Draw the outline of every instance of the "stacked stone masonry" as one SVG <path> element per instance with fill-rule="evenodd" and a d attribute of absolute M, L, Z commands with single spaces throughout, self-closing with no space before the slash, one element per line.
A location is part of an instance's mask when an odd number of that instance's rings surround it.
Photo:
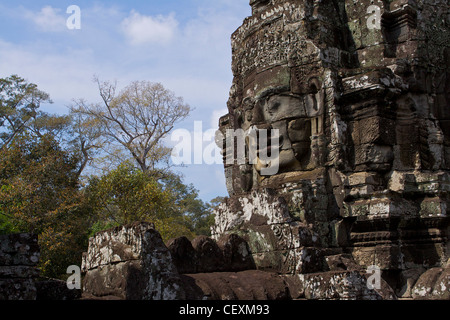
<path fill-rule="evenodd" d="M 36 266 L 39 260 L 40 253 L 36 235 L 26 234 L 0 235 L 0 300 L 35 300 L 37 296 L 37 291 L 35 281 L 39 276 L 39 271 Z"/>

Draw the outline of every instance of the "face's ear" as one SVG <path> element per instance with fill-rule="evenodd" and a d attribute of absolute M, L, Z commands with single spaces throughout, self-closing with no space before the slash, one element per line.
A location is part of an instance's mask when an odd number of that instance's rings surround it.
<path fill-rule="evenodd" d="M 316 94 L 321 90 L 322 86 L 321 82 L 320 81 L 317 77 L 313 77 L 308 80 L 308 94 Z"/>

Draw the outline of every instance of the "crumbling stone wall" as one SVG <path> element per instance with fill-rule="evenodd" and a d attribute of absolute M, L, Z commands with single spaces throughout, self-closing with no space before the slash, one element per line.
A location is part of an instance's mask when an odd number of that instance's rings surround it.
<path fill-rule="evenodd" d="M 201 300 L 266 300 L 313 299 L 394 299 L 395 295 L 386 283 L 379 289 L 370 289 L 367 285 L 367 276 L 362 271 L 337 269 L 330 264 L 332 271 L 325 273 L 302 275 L 288 275 L 269 271 L 255 270 L 255 265 L 248 245 L 244 239 L 234 234 L 225 236 L 217 242 L 207 237 L 201 236 L 191 241 L 184 237 L 171 240 L 166 247 L 152 224 L 136 222 L 132 224 L 101 232 L 91 239 L 88 252 L 84 255 L 83 270 L 86 272 L 83 285 L 83 299 L 117 299 L 140 300 L 176 299 Z"/>
<path fill-rule="evenodd" d="M 272 164 L 261 156 L 268 147 L 256 144 L 256 162 L 250 162 L 251 143 L 246 139 L 244 161 L 224 162 L 226 182 L 230 197 L 217 208 L 212 238 L 200 237 L 191 241 L 185 238 L 174 239 L 166 246 L 152 224 L 136 223 L 99 233 L 89 241 L 89 249 L 83 260 L 85 298 L 154 299 L 364 299 L 450 299 L 450 216 L 450 49 L 449 8 L 447 0 L 346 0 L 324 1 L 302 0 L 249 0 L 253 12 L 231 36 L 233 77 L 227 114 L 220 119 L 218 141 L 226 156 L 231 149 L 234 155 L 237 143 L 227 144 L 227 130 L 258 133 L 280 131 L 278 173 L 267 175 L 263 171 Z M 34 256 L 27 253 L 31 247 L 12 244 L 7 239 L 0 255 L 0 288 L 15 287 L 5 297 L 33 297 L 35 290 L 32 283 Z M 373 288 L 368 285 L 371 266 L 381 271 L 380 287 Z"/>
<path fill-rule="evenodd" d="M 196 237 L 193 241 L 189 241 L 186 237 L 182 237 L 170 240 L 167 245 L 172 257 L 174 263 L 177 269 L 180 274 L 210 273 L 215 272 L 235 272 L 255 269 L 255 264 L 247 242 L 242 238 L 235 234 L 228 234 L 217 241 L 205 236 Z"/>
<path fill-rule="evenodd" d="M 39 260 L 40 252 L 38 244 L 38 239 L 36 235 L 28 234 L 14 234 L 10 235 L 4 235 L 0 236 L 0 300 L 36 300 L 37 292 L 35 282 L 39 275 L 39 271 L 37 267 Z"/>
<path fill-rule="evenodd" d="M 77 290 L 68 290 L 65 282 L 51 279 L 38 280 L 39 273 L 36 267 L 39 257 L 39 247 L 37 243 L 37 237 L 29 234 L 19 234 L 0 237 L 0 300 L 25 300 L 44 299 L 48 300 L 83 299 L 125 299 L 134 300 L 157 299 L 220 300 L 278 300 L 301 299 L 362 299 L 366 300 L 395 299 L 395 294 L 386 281 L 381 279 L 380 288 L 368 288 L 369 275 L 353 261 L 351 255 L 340 254 L 326 257 L 327 272 L 287 274 L 265 270 L 255 270 L 256 265 L 249 245 L 243 238 L 235 234 L 226 235 L 218 241 L 202 236 L 190 241 L 184 237 L 171 240 L 166 247 L 152 224 L 136 222 L 132 224 L 101 232 L 91 239 L 88 252 L 83 256 L 83 270 L 85 274 L 82 298 Z M 404 290 L 408 292 L 410 297 L 417 299 L 449 299 L 450 264 L 443 268 L 433 268 L 423 273 L 418 273 L 405 279 Z"/>

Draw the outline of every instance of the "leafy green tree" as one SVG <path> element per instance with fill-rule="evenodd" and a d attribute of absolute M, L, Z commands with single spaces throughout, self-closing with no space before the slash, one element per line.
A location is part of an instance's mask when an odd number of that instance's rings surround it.
<path fill-rule="evenodd" d="M 77 174 L 80 160 L 74 155 L 64 150 L 50 133 L 40 137 L 33 137 L 28 134 L 22 134 L 17 136 L 7 149 L 0 150 L 0 215 L 2 223 L 0 227 L 2 233 L 19 232 L 30 232 L 38 235 L 41 252 L 40 267 L 44 275 L 54 276 L 65 272 L 65 268 L 71 264 L 79 264 L 80 257 L 87 240 L 87 235 L 85 231 L 89 225 L 89 205 L 78 185 Z"/>
<path fill-rule="evenodd" d="M 174 207 L 179 212 L 177 213 L 187 218 L 186 220 L 188 224 L 187 226 L 194 235 L 210 235 L 210 228 L 214 222 L 214 217 L 212 213 L 212 208 L 210 204 L 206 203 L 199 198 L 198 192 L 192 184 L 187 185 L 182 181 L 182 176 L 172 172 L 170 175 L 167 175 L 160 181 L 163 185 L 166 191 L 168 191 L 171 195 Z"/>
<path fill-rule="evenodd" d="M 182 235 L 193 236 L 188 226 L 190 222 L 177 207 L 174 198 L 169 189 L 163 189 L 161 185 L 152 177 L 146 174 L 128 162 L 125 162 L 116 169 L 99 178 L 92 178 L 87 189 L 90 198 L 95 204 L 95 213 L 99 220 L 96 226 L 97 229 L 103 225 L 108 226 L 127 224 L 136 221 L 146 221 L 154 223 L 157 229 L 161 234 L 165 240 Z"/>
<path fill-rule="evenodd" d="M 79 185 L 79 175 L 82 170 L 81 154 L 71 142 L 74 135 L 71 131 L 74 122 L 71 116 L 64 116 L 51 115 L 40 110 L 41 103 L 52 103 L 48 94 L 38 89 L 37 85 L 30 83 L 15 74 L 7 78 L 0 79 L 0 233 L 32 232 L 38 234 L 41 253 L 40 265 L 43 275 L 54 276 L 64 273 L 68 265 L 79 264 L 81 255 L 87 244 L 87 231 L 92 223 L 90 219 L 90 205 Z"/>
<path fill-rule="evenodd" d="M 183 235 L 192 238 L 196 235 L 208 235 L 214 218 L 211 212 L 212 206 L 199 199 L 197 190 L 191 185 L 184 185 L 181 176 L 174 174 L 166 163 L 170 150 L 163 145 L 163 139 L 172 129 L 174 124 L 187 116 L 191 108 L 161 85 L 144 82 L 135 82 L 116 95 L 114 85 L 98 82 L 103 105 L 87 105 L 80 101 L 69 115 L 60 116 L 48 114 L 39 110 L 41 103 L 52 103 L 48 95 L 18 76 L 0 79 L 0 233 L 32 232 L 38 234 L 41 251 L 40 267 L 44 275 L 54 277 L 65 273 L 67 266 L 80 263 L 81 255 L 87 248 L 88 238 L 95 232 L 136 221 L 152 221 L 165 240 Z M 86 167 L 102 160 L 103 153 L 107 151 L 121 164 L 96 176 L 91 172 L 86 186 L 82 185 L 80 178 Z"/>
<path fill-rule="evenodd" d="M 78 160 L 72 157 L 62 150 L 51 136 L 45 136 L 37 141 L 24 134 L 12 143 L 8 151 L 2 150 L 0 164 L 0 179 L 2 187 L 2 201 L 0 205 L 3 214 L 14 219 L 19 230 L 25 228 L 32 232 L 41 229 L 41 213 L 44 215 L 61 204 L 65 200 L 59 196 L 65 194 L 70 195 L 70 191 L 77 188 L 77 183 L 75 174 Z"/>

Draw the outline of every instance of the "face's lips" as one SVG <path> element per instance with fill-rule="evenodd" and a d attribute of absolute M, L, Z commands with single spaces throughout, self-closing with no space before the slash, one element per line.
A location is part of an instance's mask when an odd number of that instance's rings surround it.
<path fill-rule="evenodd" d="M 268 129 L 256 129 L 257 137 L 258 138 L 257 143 L 257 150 L 258 158 L 260 153 L 264 152 L 267 156 L 272 150 L 271 140 L 272 136 L 272 132 L 273 128 L 271 127 Z M 264 146 L 260 145 L 260 133 L 259 135 L 260 130 L 267 130 L 267 145 Z M 279 135 L 279 142 L 278 140 L 279 148 L 277 149 L 281 150 L 284 144 L 284 139 L 285 139 L 283 135 Z"/>
<path fill-rule="evenodd" d="M 273 146 L 271 144 L 272 136 L 274 133 L 274 128 L 270 127 L 264 128 L 258 128 L 255 126 L 250 129 L 250 130 L 248 135 L 246 139 L 247 147 L 255 153 L 249 153 L 255 157 L 252 161 L 255 168 L 258 172 L 262 172 L 263 169 L 269 169 L 273 166 L 278 169 L 280 160 L 279 156 L 283 151 L 281 150 L 284 144 L 286 138 L 282 135 L 278 136 L 279 151 L 277 155 L 273 150 Z M 262 130 L 265 130 L 267 141 L 260 141 L 261 136 L 261 132 L 265 132 Z"/>
<path fill-rule="evenodd" d="M 269 168 L 271 165 L 271 161 L 265 161 L 261 160 L 258 156 L 257 161 L 257 163 L 255 165 L 255 169 L 258 171 L 260 171 L 265 168 Z"/>

